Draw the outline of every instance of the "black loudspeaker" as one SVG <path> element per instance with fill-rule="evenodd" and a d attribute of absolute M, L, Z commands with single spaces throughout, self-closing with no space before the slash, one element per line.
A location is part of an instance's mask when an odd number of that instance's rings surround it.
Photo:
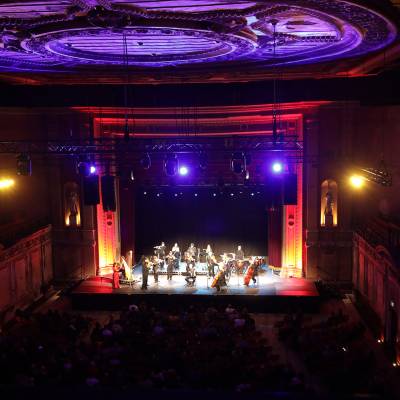
<path fill-rule="evenodd" d="M 96 205 L 100 203 L 99 184 L 99 176 L 97 175 L 90 175 L 83 178 L 84 203 L 86 205 Z"/>
<path fill-rule="evenodd" d="M 112 211 L 112 212 L 116 211 L 116 195 L 115 176 L 106 175 L 101 177 L 101 194 L 103 209 L 105 211 Z"/>
<path fill-rule="evenodd" d="M 282 205 L 283 198 L 283 182 L 282 177 L 279 173 L 278 175 L 272 175 L 268 178 L 266 182 L 267 188 L 266 196 L 267 208 L 274 209 Z"/>
<path fill-rule="evenodd" d="M 297 175 L 295 174 L 288 174 L 284 176 L 283 185 L 283 204 L 286 205 L 297 205 Z"/>

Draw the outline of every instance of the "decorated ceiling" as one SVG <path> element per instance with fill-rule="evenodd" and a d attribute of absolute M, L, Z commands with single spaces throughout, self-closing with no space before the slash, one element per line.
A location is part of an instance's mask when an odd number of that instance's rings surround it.
<path fill-rule="evenodd" d="M 280 69 L 289 73 L 305 66 L 313 71 L 337 60 L 350 60 L 369 55 L 392 44 L 397 39 L 397 28 L 388 9 L 379 10 L 367 8 L 363 2 L 332 0 L 249 1 L 245 0 L 147 0 L 137 1 L 115 0 L 72 0 L 22 1 L 2 1 L 0 5 L 0 73 L 31 74 L 36 78 L 54 76 L 86 77 L 97 76 L 104 80 L 121 78 L 126 73 L 132 81 L 166 82 L 178 79 L 193 81 L 222 80 L 226 81 L 259 79 Z"/>

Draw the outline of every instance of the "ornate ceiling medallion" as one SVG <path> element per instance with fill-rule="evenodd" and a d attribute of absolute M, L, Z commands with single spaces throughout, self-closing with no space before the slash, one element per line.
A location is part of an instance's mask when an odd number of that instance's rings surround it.
<path fill-rule="evenodd" d="M 130 67 L 138 72 L 141 78 L 161 79 L 160 70 L 164 72 L 166 81 L 173 75 L 190 80 L 219 74 L 225 80 L 235 80 L 241 77 L 256 79 L 263 77 L 276 66 L 291 68 L 302 65 L 316 66 L 341 59 L 351 60 L 386 47 L 396 40 L 398 30 L 395 21 L 390 20 L 387 12 L 369 8 L 360 1 L 356 2 L 340 0 L 290 0 L 283 2 L 276 1 L 182 0 L 139 1 L 119 0 L 52 0 L 52 2 L 19 0 L 0 4 L 0 72 L 24 71 L 31 72 L 91 73 L 118 74 L 124 63 L 123 36 L 127 41 L 127 54 Z M 276 51 L 273 55 L 273 25 L 276 26 Z"/>

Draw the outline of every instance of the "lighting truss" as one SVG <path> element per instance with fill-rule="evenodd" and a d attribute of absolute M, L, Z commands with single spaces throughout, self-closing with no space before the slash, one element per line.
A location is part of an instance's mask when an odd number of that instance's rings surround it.
<path fill-rule="evenodd" d="M 96 138 L 90 139 L 46 141 L 0 141 L 0 154 L 16 154 L 25 153 L 29 154 L 61 156 L 94 154 L 103 155 L 110 155 L 124 153 L 157 153 L 161 154 L 176 153 L 227 152 L 237 151 L 250 152 L 265 151 L 302 153 L 303 147 L 303 142 L 298 140 L 297 135 L 285 135 L 282 141 L 275 142 L 271 136 L 233 136 L 205 137 L 195 136 L 155 138 L 132 138 L 128 141 L 117 138 Z"/>
<path fill-rule="evenodd" d="M 361 168 L 360 170 L 362 173 L 363 178 L 364 178 L 368 181 L 376 183 L 382 186 L 388 187 L 392 186 L 392 174 L 391 174 L 384 168 L 380 169 L 376 168 Z"/>

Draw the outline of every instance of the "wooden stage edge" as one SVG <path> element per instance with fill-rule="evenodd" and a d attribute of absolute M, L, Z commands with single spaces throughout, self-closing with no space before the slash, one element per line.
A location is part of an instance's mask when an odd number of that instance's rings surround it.
<path fill-rule="evenodd" d="M 82 281 L 72 289 L 70 295 L 73 308 L 83 310 L 121 310 L 132 304 L 137 304 L 143 301 L 160 309 L 198 304 L 209 306 L 223 306 L 228 304 L 239 307 L 246 307 L 249 311 L 260 312 L 287 312 L 301 310 L 305 312 L 318 312 L 320 303 L 320 297 L 314 282 L 303 278 L 281 278 L 274 276 L 265 276 L 261 275 L 257 284 L 252 284 L 248 287 L 244 286 L 240 278 L 232 277 L 227 287 L 218 292 L 213 288 L 209 288 L 210 282 L 205 276 L 198 276 L 196 286 L 187 286 L 183 276 L 174 276 L 172 281 L 167 281 L 166 276 L 159 276 L 159 282 L 155 283 L 153 277 L 149 276 L 149 287 L 146 291 L 141 289 L 141 282 L 138 281 L 132 285 L 122 285 L 120 289 L 113 289 L 111 277 L 90 277 Z"/>

